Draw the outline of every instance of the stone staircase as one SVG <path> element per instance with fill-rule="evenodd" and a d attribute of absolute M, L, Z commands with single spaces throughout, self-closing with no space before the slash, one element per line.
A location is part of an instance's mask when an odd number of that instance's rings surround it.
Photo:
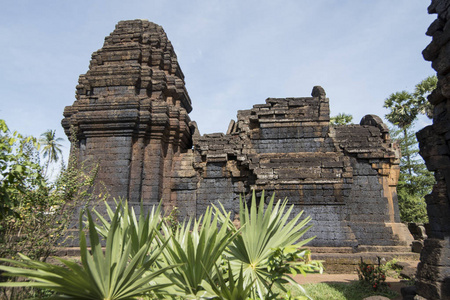
<path fill-rule="evenodd" d="M 365 263 L 378 264 L 379 259 L 383 262 L 389 261 L 395 258 L 399 261 L 418 261 L 421 256 L 417 253 L 412 253 L 410 247 L 404 246 L 360 246 L 356 249 L 351 247 L 310 247 L 311 253 L 312 253 L 311 258 L 315 260 L 319 260 L 323 261 L 326 273 L 334 274 L 345 273 L 355 273 L 362 258 Z"/>

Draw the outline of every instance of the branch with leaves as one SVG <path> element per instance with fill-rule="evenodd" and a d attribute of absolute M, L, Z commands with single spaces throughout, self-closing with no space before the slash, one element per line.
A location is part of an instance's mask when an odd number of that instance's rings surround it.
<path fill-rule="evenodd" d="M 399 144 L 402 156 L 400 163 L 400 176 L 397 188 L 401 220 L 405 222 L 427 222 L 424 196 L 430 192 L 434 181 L 432 173 L 427 170 L 423 161 L 418 154 L 417 140 L 413 131 L 412 127 L 419 115 L 425 115 L 429 118 L 433 118 L 433 107 L 427 100 L 428 95 L 436 88 L 437 80 L 437 76 L 430 76 L 416 85 L 414 92 L 401 91 L 392 94 L 385 100 L 384 107 L 391 111 L 384 117 L 395 126 L 391 130 L 391 137 Z"/>

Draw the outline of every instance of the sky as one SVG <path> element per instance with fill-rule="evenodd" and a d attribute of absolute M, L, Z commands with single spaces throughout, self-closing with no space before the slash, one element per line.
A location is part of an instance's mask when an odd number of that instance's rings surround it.
<path fill-rule="evenodd" d="M 435 73 L 430 63 L 423 60 L 421 53 L 432 39 L 424 34 L 436 16 L 427 14 L 428 0 L 276 0 L 189 0 L 143 0 L 139 1 L 63 0 L 0 0 L 0 118 L 5 120 L 10 130 L 37 137 L 48 129 L 55 130 L 58 137 L 66 138 L 61 126 L 64 107 L 73 104 L 79 75 L 87 72 L 91 54 L 102 47 L 105 37 L 109 35 L 120 20 L 146 19 L 162 26 L 173 45 L 183 72 L 193 108 L 190 117 L 197 122 L 201 134 L 226 131 L 231 118 L 236 120 L 237 110 L 251 109 L 254 104 L 263 104 L 268 97 L 309 97 L 314 85 L 321 85 L 330 100 L 331 116 L 342 112 L 353 115 L 353 123 L 358 123 L 365 114 L 375 114 L 383 118 L 388 111 L 383 108 L 384 100 L 392 93 L 403 90 L 412 91 L 417 83 Z M 69 144 L 66 140 L 63 144 L 64 156 L 68 158 Z M 416 127 L 426 126 L 422 118 Z"/>

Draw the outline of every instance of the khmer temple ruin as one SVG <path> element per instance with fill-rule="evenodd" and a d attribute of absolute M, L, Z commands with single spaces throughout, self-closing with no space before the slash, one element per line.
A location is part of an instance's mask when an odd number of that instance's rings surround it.
<path fill-rule="evenodd" d="M 421 254 L 421 261 L 418 267 L 416 285 L 418 294 L 428 299 L 450 299 L 450 156 L 450 74 L 450 1 L 433 0 L 428 8 L 429 14 L 437 14 L 436 20 L 431 24 L 426 34 L 433 37 L 431 42 L 423 52 L 424 59 L 432 62 L 432 67 L 436 70 L 438 79 L 437 87 L 428 98 L 429 102 L 434 105 L 433 118 L 433 125 L 428 126 L 417 133 L 420 147 L 420 153 L 424 159 L 429 170 L 434 171 L 436 183 L 431 194 L 426 196 L 427 208 L 430 225 L 430 229 Z"/>
<path fill-rule="evenodd" d="M 395 249 L 407 249 L 412 237 L 399 219 L 396 190 L 399 173 L 399 150 L 391 140 L 387 127 L 378 116 L 366 115 L 358 125 L 330 126 L 329 100 L 321 86 L 313 87 L 311 97 L 291 98 L 270 98 L 246 110 L 238 111 L 236 121 L 231 121 L 226 133 L 201 134 L 195 122 L 189 117 L 193 104 L 185 87 L 184 77 L 172 45 L 161 27 L 146 20 L 120 21 L 115 29 L 105 40 L 103 48 L 93 53 L 88 72 L 80 76 L 76 91 L 76 101 L 64 111 L 63 126 L 68 136 L 72 125 L 76 130 L 79 146 L 76 150 L 79 160 L 99 163 L 98 180 L 104 183 L 113 198 L 124 197 L 137 207 L 141 201 L 146 207 L 163 201 L 165 209 L 178 208 L 181 215 L 187 217 L 201 215 L 209 204 L 220 202 L 234 214 L 238 211 L 240 196 L 265 190 L 267 194 L 276 193 L 277 198 L 288 198 L 298 211 L 303 210 L 312 217 L 314 226 L 308 234 L 317 236 L 310 245 L 324 247 L 351 247 L 356 251 L 363 251 L 364 247 L 379 246 Z"/>

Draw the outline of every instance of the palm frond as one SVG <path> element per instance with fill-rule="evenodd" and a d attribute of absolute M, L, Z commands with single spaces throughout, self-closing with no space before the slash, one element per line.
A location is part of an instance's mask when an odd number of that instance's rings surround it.
<path fill-rule="evenodd" d="M 106 239 L 105 251 L 102 250 L 98 231 L 90 213 L 86 211 L 89 238 L 91 246 L 90 252 L 87 246 L 87 239 L 80 216 L 80 242 L 81 266 L 74 262 L 62 259 L 58 260 L 65 266 L 59 266 L 32 260 L 25 256 L 21 256 L 22 260 L 18 261 L 7 259 L 1 259 L 13 266 L 0 266 L 0 270 L 6 271 L 5 276 L 25 277 L 33 281 L 10 283 L 0 283 L 0 286 L 31 286 L 49 289 L 57 292 L 68 299 L 130 299 L 134 297 L 142 296 L 151 291 L 157 291 L 165 288 L 171 283 L 157 284 L 153 281 L 163 273 L 178 266 L 176 265 L 166 266 L 159 268 L 155 271 L 151 269 L 166 246 L 167 242 L 160 245 L 159 249 L 149 254 L 152 240 L 157 238 L 157 232 L 152 229 L 150 234 L 146 236 L 147 240 L 130 259 L 130 255 L 134 246 L 133 241 L 129 238 L 136 230 L 135 226 L 149 226 L 135 223 L 126 218 L 120 218 L 124 210 L 121 201 L 111 221 Z"/>
<path fill-rule="evenodd" d="M 315 238 L 313 237 L 301 241 L 302 236 L 307 232 L 312 225 L 306 225 L 310 222 L 311 218 L 307 217 L 301 220 L 303 212 L 293 216 L 293 206 L 287 208 L 287 198 L 283 201 L 279 200 L 275 203 L 273 194 L 267 206 L 264 203 L 264 191 L 258 204 L 257 202 L 255 192 L 253 192 L 250 208 L 240 198 L 240 208 L 239 215 L 241 223 L 241 233 L 234 239 L 232 244 L 227 248 L 227 254 L 230 260 L 230 264 L 235 274 L 239 271 L 242 266 L 246 285 L 254 285 L 254 292 L 253 297 L 259 296 L 261 299 L 268 293 L 270 273 L 268 270 L 268 260 L 275 248 L 282 248 L 294 246 L 299 248 Z"/>

